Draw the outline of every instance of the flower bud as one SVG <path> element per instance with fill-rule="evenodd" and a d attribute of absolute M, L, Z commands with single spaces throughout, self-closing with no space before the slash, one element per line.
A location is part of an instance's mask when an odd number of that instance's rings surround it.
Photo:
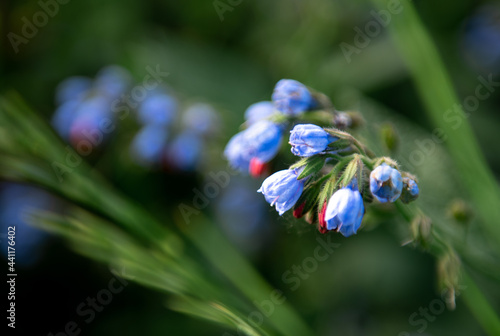
<path fill-rule="evenodd" d="M 464 224 L 468 224 L 471 220 L 473 216 L 472 210 L 470 206 L 463 200 L 459 199 L 457 199 L 452 201 L 452 202 L 449 206 L 448 211 L 449 215 L 458 222 Z"/>
<path fill-rule="evenodd" d="M 289 79 L 282 79 L 275 86 L 272 96 L 272 100 L 276 109 L 286 115 L 295 116 L 315 106 L 314 98 L 306 86 L 297 81 Z"/>
<path fill-rule="evenodd" d="M 403 187 L 400 199 L 403 203 L 407 204 L 417 199 L 419 195 L 419 188 L 415 180 L 409 177 L 404 177 L 402 181 L 403 181 Z"/>
<path fill-rule="evenodd" d="M 363 200 L 360 193 L 357 188 L 357 184 L 355 180 L 350 186 L 341 189 L 334 193 L 328 202 L 325 214 L 326 228 L 329 230 L 336 230 L 346 237 L 348 237 L 357 232 L 361 224 L 364 213 L 364 207 Z"/>
<path fill-rule="evenodd" d="M 400 196 L 402 191 L 403 185 L 402 177 L 400 172 L 384 163 L 383 163 L 372 171 L 370 175 L 370 190 L 373 195 L 378 201 L 382 203 L 391 202 L 395 202 Z"/>
<path fill-rule="evenodd" d="M 324 131 L 324 129 L 319 126 L 311 124 L 298 124 L 292 129 L 289 142 L 292 147 L 291 150 L 294 155 L 304 157 L 308 157 L 325 151 L 329 144 L 337 140 L 337 138 Z"/>
<path fill-rule="evenodd" d="M 293 210 L 293 216 L 298 219 L 303 217 L 304 214 L 303 211 L 305 207 L 306 203 L 305 201 L 303 202 Z"/>
<path fill-rule="evenodd" d="M 327 223 L 325 219 L 326 212 L 327 208 L 327 202 L 325 201 L 318 215 L 318 229 L 320 233 L 324 234 L 328 232 Z"/>
<path fill-rule="evenodd" d="M 249 125 L 253 124 L 259 121 L 267 118 L 276 112 L 273 103 L 269 101 L 262 101 L 253 104 L 249 106 L 245 112 L 245 119 Z"/>
<path fill-rule="evenodd" d="M 260 163 L 267 163 L 276 155 L 280 148 L 282 137 L 282 128 L 278 125 L 267 120 L 263 120 L 252 125 L 247 129 L 235 135 L 228 143 L 225 149 L 224 154 L 232 167 L 244 172 L 248 172 L 250 168 L 250 163 L 253 158 L 257 158 Z"/>
<path fill-rule="evenodd" d="M 301 196 L 304 185 L 304 180 L 297 180 L 298 174 L 297 170 L 288 169 L 279 171 L 268 177 L 263 183 L 261 187 L 258 191 L 264 195 L 266 200 L 271 206 L 275 206 L 280 216 L 285 212 L 292 208 Z"/>
<path fill-rule="evenodd" d="M 249 172 L 252 177 L 257 178 L 262 176 L 266 174 L 268 170 L 268 164 L 264 162 L 263 162 L 256 158 L 252 158 L 250 161 Z"/>
<path fill-rule="evenodd" d="M 141 124 L 146 125 L 160 125 L 166 127 L 172 123 L 175 118 L 177 110 L 177 101 L 172 96 L 162 93 L 153 92 L 146 97 L 146 99 L 139 105 L 138 112 L 138 119 Z"/>

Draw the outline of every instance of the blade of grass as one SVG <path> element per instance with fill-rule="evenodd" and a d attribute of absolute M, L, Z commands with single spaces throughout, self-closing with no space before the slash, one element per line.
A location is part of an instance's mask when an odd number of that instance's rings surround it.
<path fill-rule="evenodd" d="M 177 222 L 179 226 L 187 236 L 202 252 L 209 259 L 213 262 L 215 267 L 228 278 L 229 278 L 234 285 L 253 302 L 259 302 L 263 300 L 268 299 L 274 290 L 253 268 L 240 254 L 221 234 L 213 225 L 206 220 L 201 218 L 197 223 L 191 223 L 188 228 L 180 218 Z M 305 336 L 314 334 L 298 314 L 293 309 L 290 305 L 285 302 L 279 305 L 275 305 L 275 309 L 273 313 L 268 316 L 269 321 L 280 334 L 290 336 Z"/>

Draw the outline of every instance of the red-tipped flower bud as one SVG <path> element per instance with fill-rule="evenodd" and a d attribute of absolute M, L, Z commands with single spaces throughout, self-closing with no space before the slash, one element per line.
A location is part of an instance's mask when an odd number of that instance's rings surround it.
<path fill-rule="evenodd" d="M 250 162 L 249 168 L 249 172 L 252 177 L 256 178 L 260 177 L 264 175 L 268 172 L 268 164 L 264 162 L 263 162 L 256 158 L 252 158 Z"/>
<path fill-rule="evenodd" d="M 302 218 L 304 214 L 303 211 L 306 204 L 306 202 L 304 202 L 302 203 L 294 209 L 293 214 L 294 217 L 297 218 Z"/>

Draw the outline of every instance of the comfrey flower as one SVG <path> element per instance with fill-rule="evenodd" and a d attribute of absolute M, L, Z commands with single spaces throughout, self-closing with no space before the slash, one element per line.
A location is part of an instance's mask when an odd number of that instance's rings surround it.
<path fill-rule="evenodd" d="M 323 152 L 329 144 L 337 140 L 337 138 L 329 134 L 321 127 L 311 124 L 300 124 L 295 126 L 291 132 L 289 143 L 292 147 L 291 150 L 294 155 L 304 157 L 308 157 Z"/>
<path fill-rule="evenodd" d="M 182 121 L 185 127 L 201 135 L 205 136 L 213 134 L 218 130 L 220 124 L 218 115 L 215 109 L 211 105 L 204 103 L 196 103 L 187 108 L 183 115 L 183 119 Z"/>
<path fill-rule="evenodd" d="M 118 99 L 122 93 L 124 93 L 132 82 L 132 78 L 128 70 L 116 65 L 111 65 L 101 69 L 96 76 L 94 84 L 95 89 L 102 94 L 107 95 L 111 99 Z"/>
<path fill-rule="evenodd" d="M 225 149 L 224 154 L 229 161 L 232 167 L 244 172 L 248 172 L 252 160 L 262 163 L 267 163 L 276 155 L 280 148 L 283 130 L 281 126 L 269 121 L 261 121 L 254 124 L 247 129 L 235 135 L 228 143 Z"/>
<path fill-rule="evenodd" d="M 266 200 L 271 206 L 275 206 L 280 216 L 285 212 L 293 207 L 300 197 L 302 193 L 304 185 L 304 180 L 297 180 L 299 172 L 292 169 L 288 169 L 279 171 L 268 177 L 263 183 L 261 187 L 258 191 L 264 195 Z"/>
<path fill-rule="evenodd" d="M 135 136 L 131 145 L 132 156 L 137 159 L 140 164 L 147 166 L 161 161 L 163 152 L 166 144 L 168 135 L 162 126 L 155 125 L 148 125 L 141 129 Z"/>
<path fill-rule="evenodd" d="M 282 79 L 275 86 L 272 96 L 272 100 L 276 109 L 287 115 L 295 116 L 314 107 L 316 104 L 314 99 L 307 87 L 301 83 L 297 81 L 289 79 Z"/>
<path fill-rule="evenodd" d="M 364 213 L 364 206 L 362 197 L 357 188 L 357 183 L 354 179 L 350 186 L 341 189 L 334 193 L 328 202 L 324 216 L 324 220 L 326 223 L 326 230 L 336 230 L 346 237 L 348 237 L 357 232 L 361 224 Z"/>
<path fill-rule="evenodd" d="M 255 123 L 270 116 L 275 112 L 275 108 L 272 102 L 268 101 L 262 101 L 253 104 L 249 106 L 245 112 L 245 119 L 250 125 Z"/>
<path fill-rule="evenodd" d="M 373 195 L 376 199 L 382 203 L 391 202 L 395 202 L 400 196 L 402 191 L 403 185 L 402 177 L 400 172 L 384 163 L 372 171 L 370 175 L 370 190 Z"/>
<path fill-rule="evenodd" d="M 190 131 L 185 131 L 177 136 L 169 146 L 167 154 L 167 164 L 172 168 L 183 171 L 194 171 L 197 167 L 200 160 L 203 154 L 204 148 L 204 143 L 198 134 Z"/>
<path fill-rule="evenodd" d="M 148 125 L 152 124 L 159 125 L 166 127 L 170 125 L 174 119 L 177 111 L 177 102 L 175 98 L 165 93 L 152 93 L 141 103 L 138 109 L 138 120 L 144 125 Z"/>
<path fill-rule="evenodd" d="M 418 185 L 414 179 L 408 177 L 404 177 L 402 181 L 403 181 L 403 187 L 400 199 L 401 199 L 402 202 L 406 204 L 411 202 L 417 199 L 419 195 L 419 189 Z"/>

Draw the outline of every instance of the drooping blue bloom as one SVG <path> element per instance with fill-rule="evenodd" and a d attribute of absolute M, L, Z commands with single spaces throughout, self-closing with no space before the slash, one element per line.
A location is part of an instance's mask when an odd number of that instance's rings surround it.
<path fill-rule="evenodd" d="M 496 4 L 491 3 L 486 5 L 481 6 L 477 12 L 467 20 L 464 26 L 463 47 L 465 53 L 467 57 L 467 61 L 471 62 L 473 66 L 481 68 L 491 69 L 493 71 L 497 71 L 500 61 L 500 24 L 498 18 L 500 14 L 500 7 Z"/>
<path fill-rule="evenodd" d="M 285 212 L 292 208 L 301 196 L 304 185 L 304 180 L 298 180 L 298 171 L 291 169 L 283 170 L 277 172 L 265 179 L 261 187 L 258 191 L 264 195 L 266 200 L 271 206 L 275 206 L 280 216 Z"/>
<path fill-rule="evenodd" d="M 81 76 L 73 76 L 75 77 L 70 77 L 64 80 L 57 86 L 56 91 L 56 101 L 58 105 L 60 105 L 70 101 L 83 99 L 90 89 L 92 85 L 92 80 L 89 78 Z"/>
<path fill-rule="evenodd" d="M 58 134 L 65 140 L 69 140 L 70 133 L 73 123 L 77 116 L 78 107 L 81 103 L 81 100 L 75 99 L 73 100 L 69 100 L 61 104 L 56 110 L 52 118 L 52 125 Z"/>
<path fill-rule="evenodd" d="M 362 197 L 357 188 L 357 183 L 354 179 L 350 186 L 342 188 L 334 193 L 328 202 L 325 214 L 325 219 L 328 230 L 336 230 L 346 237 L 356 234 L 361 224 L 364 213 L 364 206 Z"/>
<path fill-rule="evenodd" d="M 100 70 L 96 76 L 94 84 L 94 87 L 98 93 L 106 95 L 111 99 L 115 99 L 119 98 L 121 94 L 125 92 L 130 85 L 132 80 L 130 73 L 125 69 L 119 66 L 115 65 L 110 65 Z"/>
<path fill-rule="evenodd" d="M 275 113 L 276 111 L 273 103 L 269 101 L 262 101 L 253 104 L 249 106 L 245 112 L 245 119 L 249 125 L 253 124 L 263 119 L 265 119 Z"/>
<path fill-rule="evenodd" d="M 243 172 L 248 172 L 249 167 L 251 158 L 249 158 L 246 152 L 247 148 L 247 138 L 244 131 L 238 133 L 231 138 L 226 146 L 224 151 L 224 155 L 229 162 L 232 167 Z"/>
<path fill-rule="evenodd" d="M 45 192 L 30 186 L 10 183 L 6 183 L 1 185 L 0 200 L 0 229 L 2 234 L 0 239 L 2 243 L 2 253 L 7 255 L 7 249 L 8 243 L 7 237 L 8 227 L 15 226 L 15 241 L 16 266 L 29 267 L 33 265 L 41 257 L 43 245 L 49 236 L 46 232 L 31 225 L 26 221 L 26 216 L 29 211 L 38 210 L 51 210 L 53 199 Z"/>
<path fill-rule="evenodd" d="M 301 83 L 297 81 L 289 79 L 282 79 L 275 86 L 272 96 L 272 100 L 276 109 L 287 115 L 295 116 L 314 107 L 315 103 L 314 99 L 307 87 Z"/>
<path fill-rule="evenodd" d="M 82 101 L 78 106 L 70 129 L 70 140 L 75 145 L 81 141 L 89 141 L 94 146 L 100 146 L 106 135 L 110 133 L 110 128 L 114 127 L 113 122 L 113 115 L 110 108 L 111 104 L 109 98 L 101 95 L 96 95 Z"/>
<path fill-rule="evenodd" d="M 280 147 L 283 133 L 282 126 L 269 121 L 263 120 L 252 125 L 247 129 L 237 134 L 230 140 L 225 149 L 224 154 L 232 167 L 244 172 L 248 172 L 250 161 L 255 158 L 263 163 L 268 162 L 275 157 Z"/>
<path fill-rule="evenodd" d="M 291 150 L 294 155 L 304 157 L 308 157 L 325 151 L 325 150 L 329 144 L 337 140 L 337 138 L 329 134 L 321 127 L 311 124 L 298 124 L 292 129 L 289 142 L 292 147 Z"/>
<path fill-rule="evenodd" d="M 403 203 L 409 203 L 417 199 L 419 195 L 419 189 L 418 185 L 415 180 L 412 179 L 408 177 L 404 177 L 403 180 L 403 189 L 401 194 L 401 198 L 400 198 Z"/>
<path fill-rule="evenodd" d="M 138 121 L 144 125 L 148 125 L 152 124 L 159 125 L 166 127 L 170 125 L 175 118 L 178 105 L 175 98 L 165 93 L 150 93 L 138 108 Z"/>
<path fill-rule="evenodd" d="M 217 219 L 216 223 L 220 225 L 222 229 L 231 241 L 245 252 L 252 254 L 257 252 L 269 243 L 273 238 L 273 228 L 265 223 L 269 214 L 260 194 L 255 192 L 255 180 L 250 180 L 241 176 L 230 176 L 227 173 L 227 182 L 230 177 L 230 183 L 225 186 L 223 177 L 220 181 L 215 180 L 222 188 L 221 196 L 216 198 L 216 207 L 215 207 Z"/>
<path fill-rule="evenodd" d="M 156 125 L 147 125 L 140 130 L 135 136 L 131 145 L 132 156 L 137 159 L 139 163 L 146 166 L 159 163 L 161 162 L 167 141 L 168 133 L 162 126 Z"/>
<path fill-rule="evenodd" d="M 185 171 L 193 171 L 197 166 L 201 158 L 203 151 L 203 142 L 199 135 L 190 131 L 185 131 L 177 136 L 170 145 L 168 149 L 167 158 L 169 164 L 174 168 Z"/>
<path fill-rule="evenodd" d="M 218 128 L 219 123 L 219 119 L 217 114 L 215 110 L 211 105 L 204 103 L 197 103 L 190 106 L 183 114 L 183 123 L 186 128 L 195 132 L 201 135 L 209 135 L 214 133 Z"/>
<path fill-rule="evenodd" d="M 370 175 L 370 188 L 371 192 L 376 199 L 382 203 L 391 202 L 395 202 L 400 196 L 402 191 L 403 185 L 402 177 L 399 171 L 384 163 L 372 171 Z"/>

